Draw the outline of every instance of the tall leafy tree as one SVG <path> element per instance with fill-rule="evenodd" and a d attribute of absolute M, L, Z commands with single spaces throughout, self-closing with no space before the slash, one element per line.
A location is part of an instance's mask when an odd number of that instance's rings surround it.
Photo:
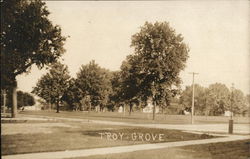
<path fill-rule="evenodd" d="M 36 87 L 34 87 L 32 93 L 33 93 L 42 98 L 48 102 L 52 104 L 56 104 L 57 110 L 56 112 L 59 113 L 59 104 L 62 99 L 62 97 L 67 89 L 69 85 L 69 80 L 70 78 L 67 66 L 64 65 L 58 62 L 52 65 L 48 73 L 41 77 L 37 83 Z"/>
<path fill-rule="evenodd" d="M 1 2 L 1 31 L 0 35 L 1 39 L 0 46 L 1 44 L 1 87 L 4 89 L 11 88 L 13 93 L 13 102 L 12 117 L 15 117 L 17 112 L 16 109 L 17 102 L 16 101 L 16 76 L 30 71 L 32 65 L 36 65 L 40 69 L 44 67 L 44 65 L 50 64 L 54 62 L 62 55 L 64 51 L 63 46 L 65 39 L 61 34 L 61 29 L 58 25 L 53 25 L 51 21 L 48 18 L 49 12 L 44 2 L 40 0 L 5 0 Z"/>
<path fill-rule="evenodd" d="M 244 94 L 241 90 L 237 89 L 235 89 L 231 94 L 232 101 L 231 105 L 232 103 L 232 110 L 234 114 L 245 114 L 245 113 L 247 110 L 248 109 L 247 104 L 247 99 L 244 95 Z"/>
<path fill-rule="evenodd" d="M 210 115 L 221 115 L 226 111 L 224 110 L 229 110 L 230 102 L 230 92 L 226 85 L 219 83 L 214 83 L 216 84 L 212 84 L 207 88 L 205 88 L 199 85 L 195 84 L 195 96 L 194 98 L 195 114 L 205 115 L 203 114 Z M 187 86 L 185 90 L 181 93 L 180 100 L 180 104 L 187 110 L 191 111 L 192 97 L 192 86 Z"/>
<path fill-rule="evenodd" d="M 33 96 L 30 94 L 26 92 L 18 91 L 17 92 L 17 100 L 18 98 L 17 102 L 17 106 L 19 107 L 26 106 L 31 106 L 35 104 L 35 100 Z"/>
<path fill-rule="evenodd" d="M 215 83 L 210 85 L 207 89 L 196 84 L 195 87 L 195 112 L 196 114 L 205 115 L 203 114 L 210 115 L 223 115 L 225 111 L 231 111 L 236 114 L 246 114 L 248 108 L 247 103 L 247 99 L 242 91 L 238 89 L 235 89 L 230 91 L 226 86 L 226 85 L 219 83 Z M 187 110 L 191 111 L 192 95 L 192 86 L 187 86 L 185 90 L 181 93 L 180 100 L 180 104 Z M 232 106 L 232 110 L 231 110 L 231 106 Z"/>
<path fill-rule="evenodd" d="M 243 110 L 243 115 L 247 115 L 250 116 L 250 94 L 247 94 L 245 97 L 246 103 L 246 107 L 244 111 Z"/>
<path fill-rule="evenodd" d="M 62 97 L 62 100 L 66 102 L 71 110 L 78 110 L 78 109 L 82 110 L 82 108 L 80 102 L 83 97 L 82 94 L 81 89 L 78 88 L 76 84 L 76 79 L 72 78 L 69 81 L 69 86 L 65 92 L 64 93 Z"/>
<path fill-rule="evenodd" d="M 217 83 L 213 84 L 210 84 L 208 88 L 210 96 L 208 97 L 210 97 L 209 101 L 210 101 L 209 105 L 208 105 L 210 109 L 210 114 L 215 115 L 222 115 L 225 111 L 226 110 L 230 110 L 230 91 L 226 86 L 225 84 Z"/>
<path fill-rule="evenodd" d="M 129 113 L 131 114 L 134 103 L 138 102 L 138 100 L 140 97 L 139 90 L 140 92 L 139 85 L 140 83 L 137 72 L 139 71 L 138 68 L 138 66 L 136 64 L 137 61 L 134 56 L 130 55 L 128 55 L 126 60 L 122 63 L 121 68 L 121 72 L 120 74 L 122 78 L 121 77 L 120 91 L 119 93 L 120 99 L 124 104 L 129 105 Z"/>
<path fill-rule="evenodd" d="M 102 68 L 95 63 L 95 61 L 91 61 L 90 63 L 86 65 L 82 65 L 79 72 L 77 74 L 76 82 L 76 86 L 79 88 L 82 95 L 82 98 L 85 98 L 85 96 L 90 96 L 91 104 L 94 107 L 99 105 L 102 108 L 107 104 L 109 99 L 109 95 L 111 94 L 112 89 L 111 84 L 111 80 L 110 82 L 111 76 L 110 71 L 106 70 L 107 69 Z"/>
<path fill-rule="evenodd" d="M 178 88 L 181 81 L 179 75 L 180 71 L 185 68 L 185 64 L 188 58 L 188 54 L 189 50 L 187 46 L 183 41 L 183 38 L 181 34 L 176 34 L 175 30 L 169 26 L 169 23 L 165 22 L 157 22 L 153 24 L 148 22 L 146 22 L 139 32 L 133 35 L 131 45 L 134 49 L 134 54 L 129 57 L 127 61 L 128 65 L 127 70 L 128 78 L 124 80 L 128 80 L 133 85 L 129 87 L 136 93 L 132 93 L 131 98 L 137 96 L 141 96 L 145 99 L 152 98 L 153 102 L 154 108 L 155 109 L 155 105 L 160 102 L 167 97 L 175 95 L 171 93 L 176 93 L 176 91 L 169 91 Z M 154 111 L 153 116 L 153 120 L 155 115 L 155 111 Z"/>
<path fill-rule="evenodd" d="M 119 105 L 123 102 L 122 97 L 123 92 L 122 87 L 122 79 L 123 79 L 121 75 L 121 71 L 113 71 L 115 72 L 111 72 L 111 80 L 110 78 L 112 90 L 109 97 L 109 102 L 112 107 L 117 106 L 121 106 Z"/>
<path fill-rule="evenodd" d="M 195 93 L 194 100 L 195 114 L 198 114 L 203 115 L 206 111 L 206 105 L 208 102 L 207 95 L 208 97 L 208 92 L 207 88 L 205 88 L 197 84 L 194 85 Z M 192 84 L 191 86 L 187 86 L 183 92 L 181 92 L 180 101 L 179 101 L 181 105 L 182 105 L 185 110 L 191 111 L 192 101 Z"/>
<path fill-rule="evenodd" d="M 250 104 L 250 94 L 247 94 L 246 97 L 245 97 L 248 104 L 249 106 Z"/>

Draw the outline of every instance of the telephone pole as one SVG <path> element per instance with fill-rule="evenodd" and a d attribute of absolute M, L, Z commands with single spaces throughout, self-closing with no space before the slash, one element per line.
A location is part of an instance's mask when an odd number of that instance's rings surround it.
<path fill-rule="evenodd" d="M 192 90 L 193 88 L 192 93 L 192 102 L 191 115 L 191 124 L 195 123 L 194 122 L 194 90 L 195 92 L 194 85 L 194 79 L 195 75 L 198 75 L 198 73 L 192 72 L 188 74 L 192 74 L 192 79 L 193 77 L 192 82 Z"/>
<path fill-rule="evenodd" d="M 231 100 L 230 105 L 230 114 L 229 125 L 229 129 L 228 130 L 229 134 L 233 134 L 233 108 L 232 110 L 234 99 L 233 101 L 234 95 L 234 83 L 232 83 L 231 92 L 231 97 L 229 98 L 231 98 L 230 102 Z"/>
<path fill-rule="evenodd" d="M 233 105 L 233 100 L 234 96 L 233 98 L 234 94 L 233 95 L 234 91 L 234 83 L 232 83 L 231 92 L 231 96 L 230 109 L 230 118 L 232 121 L 233 113 L 232 107 Z"/>

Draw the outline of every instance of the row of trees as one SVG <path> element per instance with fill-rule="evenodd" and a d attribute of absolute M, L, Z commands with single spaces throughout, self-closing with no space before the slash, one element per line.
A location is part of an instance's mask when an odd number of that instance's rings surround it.
<path fill-rule="evenodd" d="M 194 99 L 195 109 L 195 114 L 204 115 L 220 115 L 224 114 L 225 111 L 231 111 L 231 105 L 232 107 L 232 112 L 235 114 L 244 114 L 248 113 L 249 109 L 250 100 L 250 95 L 246 95 L 246 97 L 244 94 L 241 90 L 237 89 L 231 88 L 231 90 L 225 85 L 220 83 L 216 83 L 208 86 L 208 88 L 195 84 L 195 95 Z M 192 86 L 187 86 L 183 92 L 180 95 L 179 103 L 182 105 L 185 110 L 189 111 L 191 110 L 192 96 Z"/>
<path fill-rule="evenodd" d="M 40 79 L 32 92 L 41 97 L 48 103 L 57 104 L 57 112 L 59 112 L 59 103 L 64 102 L 68 104 L 71 109 L 86 109 L 90 110 L 97 107 L 111 107 L 115 105 L 126 104 L 130 105 L 130 109 L 135 104 L 146 105 L 148 98 L 153 101 L 154 109 L 157 104 L 163 107 L 168 106 L 172 97 L 179 93 L 181 80 L 179 76 L 180 71 L 184 69 L 188 56 L 189 49 L 183 40 L 182 34 L 176 34 L 175 30 L 166 22 L 146 23 L 141 27 L 140 31 L 132 36 L 131 41 L 131 45 L 134 49 L 133 54 L 129 55 L 122 63 L 120 71 L 112 72 L 99 66 L 93 61 L 86 65 L 82 65 L 78 73 L 76 78 L 70 78 L 67 66 L 58 62 L 58 60 L 65 51 L 63 47 L 66 37 L 61 35 L 61 28 L 53 24 L 48 18 L 49 12 L 44 2 L 40 0 L 6 0 L 1 2 L 1 43 L 1 89 L 5 89 L 12 93 L 13 100 L 12 115 L 15 118 L 17 105 L 16 77 L 21 74 L 28 73 L 34 64 L 40 69 L 47 65 L 52 69 Z M 209 104 L 209 113 L 218 110 L 212 114 L 221 114 L 224 110 L 228 109 L 229 100 L 223 100 L 229 97 L 225 92 L 220 94 L 217 88 L 210 87 L 204 91 L 199 91 L 206 96 L 200 95 L 195 104 L 200 104 L 199 108 L 201 113 Z M 188 109 L 189 102 L 183 94 L 180 102 Z M 243 95 L 238 91 L 233 97 L 240 96 L 233 100 L 240 103 Z"/>
<path fill-rule="evenodd" d="M 100 67 L 94 62 L 96 61 L 91 61 L 89 64 L 81 66 L 80 70 L 77 74 L 77 78 L 70 78 L 67 66 L 60 63 L 57 63 L 51 66 L 51 68 L 48 73 L 41 77 L 37 84 L 34 88 L 32 92 L 42 98 L 47 102 L 57 105 L 57 112 L 59 112 L 59 103 L 63 101 L 69 106 L 69 109 L 75 110 L 79 110 L 95 108 L 96 106 L 100 106 L 102 108 L 108 104 L 110 94 L 112 90 L 111 85 L 111 81 L 110 81 L 112 74 L 110 71 Z M 82 107 L 85 106 L 85 108 Z"/>
<path fill-rule="evenodd" d="M 189 51 L 180 34 L 176 34 L 174 29 L 169 26 L 166 22 L 161 23 L 157 22 L 153 24 L 146 22 L 139 32 L 133 35 L 131 45 L 134 49 L 134 53 L 128 56 L 121 66 L 121 71 L 114 73 L 107 73 L 108 71 L 100 67 L 93 63 L 82 67 L 75 80 L 69 77 L 54 79 L 50 79 L 60 75 L 62 70 L 66 71 L 63 75 L 67 75 L 67 67 L 63 68 L 57 62 L 60 57 L 65 51 L 63 47 L 66 38 L 61 35 L 61 28 L 53 24 L 48 18 L 49 12 L 44 2 L 40 0 L 10 0 L 1 2 L 1 35 L 1 89 L 8 90 L 12 93 L 13 100 L 12 105 L 12 117 L 15 117 L 17 112 L 17 94 L 16 90 L 17 84 L 16 77 L 21 74 L 28 73 L 34 64 L 40 69 L 47 65 L 53 66 L 50 73 L 42 77 L 51 82 L 47 83 L 41 79 L 38 83 L 37 88 L 34 88 L 33 92 L 48 102 L 57 104 L 63 99 L 67 102 L 78 107 L 79 103 L 84 103 L 90 107 L 99 105 L 102 107 L 107 104 L 110 98 L 116 103 L 124 102 L 131 104 L 139 101 L 146 102 L 148 98 L 152 99 L 154 105 L 158 104 L 169 103 L 169 97 L 175 95 L 180 83 L 179 72 L 184 69 L 186 60 L 187 60 Z M 91 70 L 91 68 L 98 71 L 86 74 L 86 70 Z M 48 88 L 39 90 L 42 86 L 46 87 L 50 87 L 50 91 L 46 92 Z M 109 80 L 111 74 L 116 77 Z"/>
<path fill-rule="evenodd" d="M 132 111 L 133 105 L 140 105 L 140 107 L 144 107 L 147 103 L 144 92 L 140 95 L 136 80 L 132 80 L 127 77 L 126 70 L 125 68 L 120 71 L 110 71 L 99 66 L 93 60 L 89 64 L 81 66 L 76 78 L 70 78 L 67 66 L 60 63 L 57 63 L 52 66 L 49 72 L 42 77 L 38 82 L 36 87 L 34 87 L 33 92 L 44 99 L 48 103 L 57 104 L 57 112 L 59 112 L 59 102 L 64 103 L 67 107 L 67 109 L 74 110 L 90 110 L 97 107 L 101 110 L 105 107 L 112 109 L 116 106 L 129 105 Z M 226 85 L 220 83 L 210 84 L 208 88 L 195 84 L 195 114 L 200 115 L 222 115 L 226 111 L 230 111 L 232 106 L 232 110 L 234 114 L 246 114 L 249 108 L 250 98 L 249 94 L 245 96 L 241 90 L 237 89 L 230 90 Z M 192 103 L 192 86 L 188 86 L 181 92 L 176 89 L 165 91 L 169 94 L 160 100 L 159 99 L 157 105 L 162 107 L 163 109 L 170 105 L 170 103 L 178 103 L 181 105 L 182 109 L 190 112 Z M 173 98 L 175 95 L 179 95 L 177 97 Z"/>
<path fill-rule="evenodd" d="M 66 67 L 58 63 L 52 66 L 49 73 L 43 76 L 38 82 L 33 92 L 47 101 L 56 104 L 59 112 L 59 100 L 64 101 L 74 108 L 83 109 L 82 106 L 85 105 L 89 110 L 98 106 L 102 109 L 105 106 L 113 107 L 115 105 L 125 104 L 130 105 L 131 111 L 133 104 L 145 104 L 149 98 L 153 101 L 153 105 L 160 105 L 165 106 L 169 105 L 171 97 L 177 94 L 180 86 L 181 80 L 179 76 L 180 71 L 184 69 L 188 54 L 189 49 L 183 41 L 183 37 L 179 34 L 176 34 L 174 29 L 171 28 L 167 22 L 157 22 L 153 24 L 146 22 L 139 32 L 133 35 L 131 45 L 134 49 L 134 53 L 128 56 L 121 65 L 121 71 L 112 72 L 106 69 L 100 67 L 93 61 L 86 65 L 82 65 L 75 79 L 69 77 Z"/>
<path fill-rule="evenodd" d="M 0 35 L 1 39 L 1 89 L 12 91 L 13 102 L 12 117 L 16 117 L 17 107 L 17 95 L 16 88 L 17 84 L 16 77 L 21 74 L 28 73 L 34 64 L 40 69 L 46 65 L 50 65 L 58 61 L 59 58 L 65 51 L 63 47 L 66 38 L 61 35 L 61 28 L 53 24 L 48 18 L 49 12 L 44 2 L 40 0 L 10 0 L 1 2 L 1 31 Z M 124 91 L 121 98 L 131 102 L 138 97 L 147 98 L 151 96 L 154 102 L 159 101 L 160 97 L 157 90 L 165 91 L 170 88 L 172 83 L 177 85 L 179 80 L 178 75 L 180 70 L 184 68 L 184 64 L 187 59 L 187 54 L 188 50 L 183 42 L 181 35 L 176 35 L 174 29 L 170 28 L 168 23 L 154 23 L 156 24 L 147 23 L 142 27 L 140 32 L 132 36 L 132 41 L 131 46 L 135 48 L 134 54 L 128 57 L 124 64 L 122 74 L 127 70 L 125 82 L 121 87 L 127 90 L 134 88 L 132 92 Z M 93 106 L 98 105 L 104 105 L 107 100 L 107 95 L 103 95 L 102 90 L 95 92 L 92 86 L 84 85 L 78 80 L 71 79 L 69 83 L 69 88 L 74 89 L 78 84 L 83 87 L 80 95 L 68 98 L 76 103 L 78 97 L 83 102 L 91 103 Z M 57 98 L 44 97 L 44 99 L 57 104 L 61 97 L 61 93 L 66 87 L 57 91 L 56 90 L 54 96 Z M 34 90 L 38 95 L 42 95 L 42 91 Z M 134 87 L 133 80 L 137 82 Z M 142 94 L 143 90 L 147 93 Z M 78 92 L 74 90 L 73 94 Z M 103 92 L 108 92 L 108 89 Z M 88 88 L 88 90 L 83 89 Z"/>

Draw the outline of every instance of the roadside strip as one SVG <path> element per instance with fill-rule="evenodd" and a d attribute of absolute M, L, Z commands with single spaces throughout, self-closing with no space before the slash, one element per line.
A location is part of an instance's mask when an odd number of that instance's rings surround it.
<path fill-rule="evenodd" d="M 250 137 L 248 136 L 231 135 L 226 137 L 209 139 L 197 140 L 182 141 L 174 142 L 161 143 L 151 144 L 131 145 L 129 146 L 121 146 L 102 148 L 87 149 L 79 150 L 71 150 L 52 152 L 48 152 L 34 153 L 24 154 L 10 155 L 2 156 L 3 159 L 29 159 L 33 158 L 38 159 L 62 159 L 66 158 L 83 157 L 97 155 L 113 154 L 118 153 L 122 153 L 138 151 L 149 150 L 178 147 L 183 146 L 196 145 L 213 143 L 224 142 L 234 141 L 241 140 L 250 139 Z"/>

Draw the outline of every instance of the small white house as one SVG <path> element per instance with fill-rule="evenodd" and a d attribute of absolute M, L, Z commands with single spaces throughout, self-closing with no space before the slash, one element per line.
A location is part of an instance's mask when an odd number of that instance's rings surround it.
<path fill-rule="evenodd" d="M 189 115 L 191 113 L 185 110 L 183 111 L 184 115 Z"/>
<path fill-rule="evenodd" d="M 123 111 L 123 107 L 121 105 L 118 109 L 118 113 L 122 113 Z"/>
<path fill-rule="evenodd" d="M 224 113 L 225 114 L 223 115 L 228 117 L 232 115 L 233 117 L 233 112 L 229 111 L 225 111 Z"/>
<path fill-rule="evenodd" d="M 145 108 L 144 107 L 142 111 L 144 112 L 142 113 L 153 113 L 154 105 L 153 107 L 152 100 L 148 100 L 147 102 L 147 106 Z M 156 106 L 155 109 L 155 113 L 159 113 L 159 106 Z"/>
<path fill-rule="evenodd" d="M 25 108 L 22 110 L 29 110 L 34 111 L 41 110 L 41 107 L 37 105 L 32 105 L 34 106 L 26 106 L 22 107 Z"/>

